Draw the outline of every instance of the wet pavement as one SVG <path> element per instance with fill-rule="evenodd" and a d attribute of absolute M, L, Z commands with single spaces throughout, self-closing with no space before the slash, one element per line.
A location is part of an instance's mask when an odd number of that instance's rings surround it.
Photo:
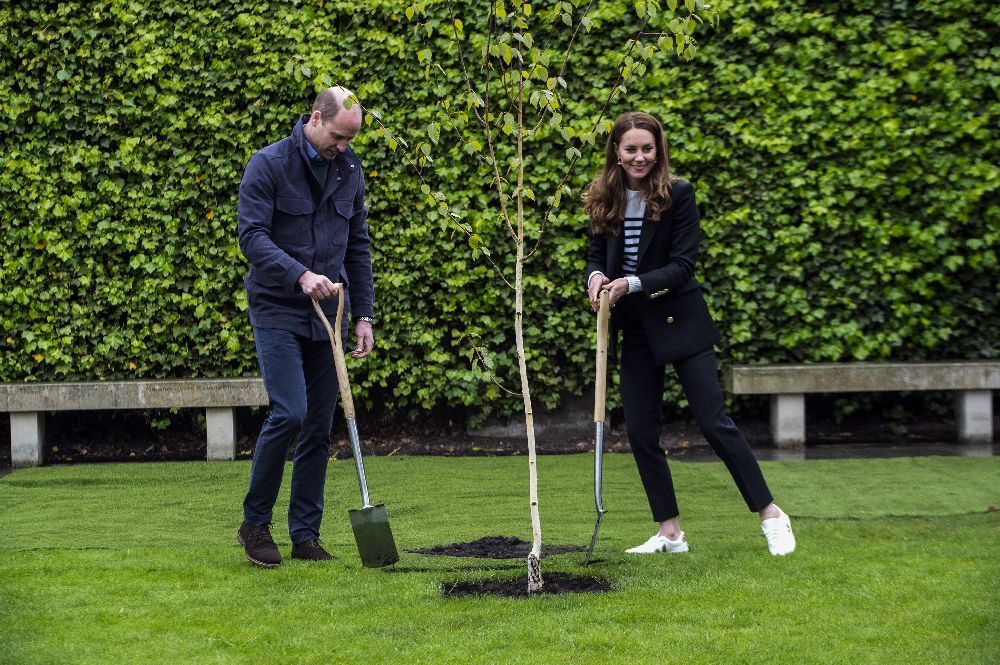
<path fill-rule="evenodd" d="M 838 443 L 811 445 L 797 448 L 781 449 L 768 446 L 754 446 L 753 451 L 758 460 L 767 461 L 790 461 L 844 459 L 863 459 L 930 456 L 950 456 L 981 457 L 1000 456 L 1000 442 L 996 441 L 978 444 L 969 444 L 952 442 L 934 443 L 900 443 L 896 444 L 876 443 Z M 719 459 L 708 445 L 700 445 L 681 449 L 670 449 L 667 454 L 668 460 L 689 461 L 715 461 Z"/>

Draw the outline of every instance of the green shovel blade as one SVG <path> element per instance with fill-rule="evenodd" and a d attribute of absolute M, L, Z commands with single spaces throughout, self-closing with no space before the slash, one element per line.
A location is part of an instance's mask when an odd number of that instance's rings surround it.
<path fill-rule="evenodd" d="M 365 508 L 348 510 L 349 515 L 361 559 L 364 566 L 375 568 L 388 566 L 397 562 L 399 557 L 390 528 L 386 509 L 383 503 Z"/>

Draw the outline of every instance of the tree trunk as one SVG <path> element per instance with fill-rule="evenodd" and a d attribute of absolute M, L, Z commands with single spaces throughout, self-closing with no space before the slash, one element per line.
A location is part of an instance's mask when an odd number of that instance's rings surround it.
<path fill-rule="evenodd" d="M 527 559 L 528 571 L 528 592 L 532 593 L 542 590 L 543 582 L 540 567 L 541 533 L 538 505 L 536 453 L 532 408 L 525 355 L 523 333 L 523 274 L 524 252 L 523 163 L 523 93 L 519 87 L 518 100 L 518 163 L 517 170 L 518 178 L 517 201 L 517 238 L 515 276 L 515 319 L 514 323 L 517 355 L 524 409 L 528 448 L 529 472 L 529 495 L 532 526 L 532 547 Z"/>

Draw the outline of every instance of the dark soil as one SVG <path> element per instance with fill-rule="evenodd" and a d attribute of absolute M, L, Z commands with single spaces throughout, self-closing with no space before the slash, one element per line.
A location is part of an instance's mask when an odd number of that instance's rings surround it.
<path fill-rule="evenodd" d="M 483 558 L 494 559 L 504 559 L 527 558 L 531 548 L 531 544 L 516 537 L 498 536 L 487 536 L 471 542 L 435 546 L 428 548 L 407 550 L 408 552 L 427 555 Z M 542 545 L 542 557 L 557 554 L 585 551 L 586 547 L 573 545 Z"/>
<path fill-rule="evenodd" d="M 527 590 L 527 578 L 523 577 L 507 580 L 491 580 L 444 582 L 441 587 L 442 594 L 449 597 L 456 596 L 494 595 L 508 597 L 525 597 L 542 594 L 589 593 L 601 593 L 612 589 L 611 581 L 606 578 L 595 578 L 575 576 L 564 573 L 555 572 L 543 575 L 543 586 L 540 592 L 529 594 Z"/>

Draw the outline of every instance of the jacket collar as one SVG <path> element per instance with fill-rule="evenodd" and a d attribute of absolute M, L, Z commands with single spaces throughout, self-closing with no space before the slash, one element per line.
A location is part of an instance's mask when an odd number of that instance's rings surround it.
<path fill-rule="evenodd" d="M 309 114 L 303 114 L 298 120 L 292 130 L 290 137 L 296 148 L 305 160 L 309 160 L 309 152 L 307 146 L 307 141 L 304 135 L 304 127 L 310 118 Z M 360 168 L 359 160 L 351 147 L 348 146 L 346 152 L 340 154 L 332 161 L 331 166 L 337 165 L 347 170 L 356 169 Z"/>
<path fill-rule="evenodd" d="M 641 265 L 642 261 L 654 238 L 660 230 L 671 224 L 666 211 L 658 222 L 645 218 L 642 225 L 636 263 L 637 267 Z M 609 245 L 608 249 L 611 260 L 609 271 L 613 274 L 620 274 L 624 255 L 624 233 L 615 234 L 608 234 Z"/>
<path fill-rule="evenodd" d="M 348 147 L 346 151 L 340 154 L 330 162 L 330 173 L 327 179 L 325 188 L 320 198 L 320 205 L 324 202 L 349 179 L 354 171 L 360 172 L 360 164 L 352 148 Z M 304 127 L 310 116 L 303 113 L 293 128 L 290 138 L 296 149 L 304 161 L 304 166 L 311 172 L 311 167 L 308 162 L 310 158 L 307 146 L 307 141 L 304 135 Z"/>

